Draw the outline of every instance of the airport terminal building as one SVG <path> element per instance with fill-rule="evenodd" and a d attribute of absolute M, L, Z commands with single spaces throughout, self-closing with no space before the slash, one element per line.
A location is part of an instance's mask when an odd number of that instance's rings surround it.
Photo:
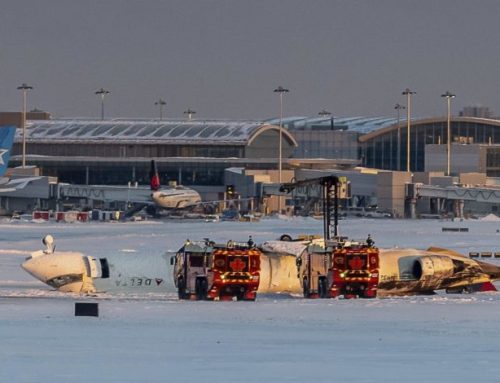
<path fill-rule="evenodd" d="M 39 166 L 44 174 L 59 177 L 61 181 L 79 184 L 126 184 L 130 182 L 149 184 L 150 159 L 156 159 L 163 185 L 172 180 L 185 185 L 223 185 L 224 169 L 236 166 L 250 167 L 256 169 L 275 168 L 277 163 L 279 135 L 279 126 L 255 121 L 159 120 L 96 120 L 27 120 L 27 163 Z M 297 144 L 293 136 L 283 128 L 283 158 L 289 158 Z M 17 155 L 13 160 L 15 166 L 22 151 L 21 144 L 21 133 L 18 129 L 14 154 Z"/>
<path fill-rule="evenodd" d="M 405 120 L 399 124 L 395 123 L 380 129 L 372 131 L 359 137 L 362 164 L 367 167 L 381 169 L 407 171 L 407 125 Z M 493 146 L 486 152 L 485 162 L 489 165 L 482 171 L 478 166 L 473 171 L 484 172 L 491 177 L 499 177 L 500 158 L 498 154 L 498 148 L 494 149 L 494 145 L 500 144 L 500 120 L 483 118 L 467 117 L 452 117 L 451 122 L 451 145 L 456 146 L 474 145 Z M 447 118 L 433 118 L 412 121 L 410 132 L 410 172 L 421 172 L 431 169 L 426 166 L 426 145 L 438 145 L 445 149 L 447 145 Z M 440 169 L 445 171 L 445 165 Z M 436 170 L 434 166 L 430 168 Z"/>
<path fill-rule="evenodd" d="M 39 166 L 43 175 L 57 177 L 60 182 L 84 185 L 125 185 L 136 182 L 140 185 L 149 185 L 150 159 L 156 159 L 162 185 L 172 182 L 194 187 L 207 200 L 222 198 L 228 181 L 228 169 L 244 169 L 252 172 L 253 181 L 237 192 L 243 197 L 254 197 L 258 195 L 256 183 L 276 183 L 280 135 L 279 120 L 246 121 L 230 120 L 176 120 L 114 119 L 102 120 L 80 119 L 51 119 L 47 113 L 27 113 L 27 164 Z M 387 118 L 374 118 L 360 117 L 344 118 L 322 116 L 318 117 L 291 117 L 283 119 L 282 144 L 283 183 L 307 171 L 323 175 L 328 173 L 347 171 L 358 183 L 352 190 L 360 193 L 352 201 L 364 201 L 367 206 L 379 201 L 376 184 L 398 191 L 399 199 L 404 198 L 404 184 L 412 179 L 384 176 L 384 172 L 406 171 L 406 121 Z M 474 117 L 453 117 L 451 121 L 452 159 L 455 165 L 465 163 L 467 167 L 451 165 L 452 175 L 478 172 L 490 177 L 500 177 L 500 120 Z M 410 170 L 416 173 L 423 172 L 444 173 L 446 163 L 446 117 L 411 121 L 411 153 Z M 18 128 L 10 166 L 21 165 L 22 141 L 22 130 Z M 0 113 L 0 125 L 21 125 L 21 113 Z M 355 173 L 360 165 L 371 170 L 358 178 Z M 395 211 L 394 207 L 389 204 L 387 210 Z"/>

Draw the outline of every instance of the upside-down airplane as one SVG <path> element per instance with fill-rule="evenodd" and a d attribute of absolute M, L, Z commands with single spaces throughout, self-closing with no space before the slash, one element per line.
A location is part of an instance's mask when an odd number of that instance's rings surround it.
<path fill-rule="evenodd" d="M 175 292 L 168 254 L 152 255 L 116 254 L 99 259 L 79 252 L 63 251 L 56 252 L 52 237 L 48 235 L 43 241 L 47 248 L 33 253 L 22 265 L 23 269 L 39 280 L 60 291 L 80 293 L 101 292 Z M 437 248 L 430 248 L 426 250 L 410 249 L 388 249 L 380 251 L 380 277 L 378 291 L 378 296 L 390 296 L 420 294 L 428 294 L 437 290 L 446 290 L 450 292 L 496 290 L 491 282 L 500 279 L 500 267 L 483 262 L 474 260 L 449 250 Z M 260 246 L 263 253 L 261 261 L 261 273 L 259 293 L 301 293 L 302 289 L 297 275 L 296 258 L 308 247 L 306 242 L 268 241 Z"/>

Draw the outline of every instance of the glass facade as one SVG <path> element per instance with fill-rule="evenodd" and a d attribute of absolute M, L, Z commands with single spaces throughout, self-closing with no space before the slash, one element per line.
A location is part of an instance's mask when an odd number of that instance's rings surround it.
<path fill-rule="evenodd" d="M 381 169 L 406 171 L 407 161 L 407 130 L 406 125 L 400 125 L 399 129 L 395 128 L 365 141 L 362 145 L 361 159 L 363 166 Z M 447 144 L 447 128 L 446 119 L 433 122 L 413 123 L 411 127 L 410 142 L 411 148 L 410 171 L 425 171 L 425 144 Z M 471 144 L 476 143 L 485 143 L 500 144 L 500 126 L 478 121 L 451 121 L 451 138 L 453 143 Z"/>
<path fill-rule="evenodd" d="M 346 131 L 318 130 L 295 130 L 291 132 L 294 136 L 298 143 L 298 147 L 293 151 L 293 158 L 316 158 L 339 159 L 358 159 L 358 141 L 359 133 Z"/>
<path fill-rule="evenodd" d="M 486 173 L 488 177 L 500 177 L 500 147 L 493 147 L 491 148 L 487 148 L 486 155 Z"/>

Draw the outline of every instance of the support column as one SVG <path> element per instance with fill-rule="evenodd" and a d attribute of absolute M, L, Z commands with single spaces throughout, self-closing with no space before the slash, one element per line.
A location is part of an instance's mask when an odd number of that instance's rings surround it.
<path fill-rule="evenodd" d="M 85 178 L 86 176 L 85 183 L 87 185 L 89 185 L 89 166 L 86 166 L 86 174 Z"/>

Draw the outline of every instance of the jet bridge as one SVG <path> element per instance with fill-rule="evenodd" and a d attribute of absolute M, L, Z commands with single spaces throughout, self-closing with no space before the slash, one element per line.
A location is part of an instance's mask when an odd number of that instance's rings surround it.
<path fill-rule="evenodd" d="M 418 198 L 424 197 L 433 198 L 444 201 L 447 200 L 453 201 L 454 208 L 456 216 L 463 218 L 464 201 L 470 201 L 482 203 L 500 204 L 500 188 L 488 187 L 473 187 L 460 185 L 448 186 L 425 185 L 421 183 L 408 183 L 406 186 L 406 199 L 409 210 L 409 215 L 412 219 L 416 217 L 416 202 Z"/>
<path fill-rule="evenodd" d="M 439 198 L 453 200 L 464 200 L 488 203 L 500 204 L 500 188 L 471 187 L 461 186 L 453 186 L 443 187 L 431 185 L 415 184 L 417 198 L 418 197 L 424 197 Z"/>
<path fill-rule="evenodd" d="M 263 185 L 263 195 L 272 195 L 289 196 L 293 193 L 294 196 L 299 196 L 309 198 L 318 198 L 322 200 L 324 227 L 324 237 L 327 241 L 332 235 L 337 238 L 338 234 L 339 198 L 345 198 L 347 191 L 347 181 L 345 177 L 329 176 L 280 184 L 271 184 Z M 332 217 L 333 219 L 333 228 L 332 225 Z"/>
<path fill-rule="evenodd" d="M 104 201 L 104 202 L 117 201 L 146 204 L 151 202 L 151 191 L 149 187 L 108 186 L 102 185 L 82 185 L 58 184 L 56 199 L 73 198 L 77 198 Z"/>

